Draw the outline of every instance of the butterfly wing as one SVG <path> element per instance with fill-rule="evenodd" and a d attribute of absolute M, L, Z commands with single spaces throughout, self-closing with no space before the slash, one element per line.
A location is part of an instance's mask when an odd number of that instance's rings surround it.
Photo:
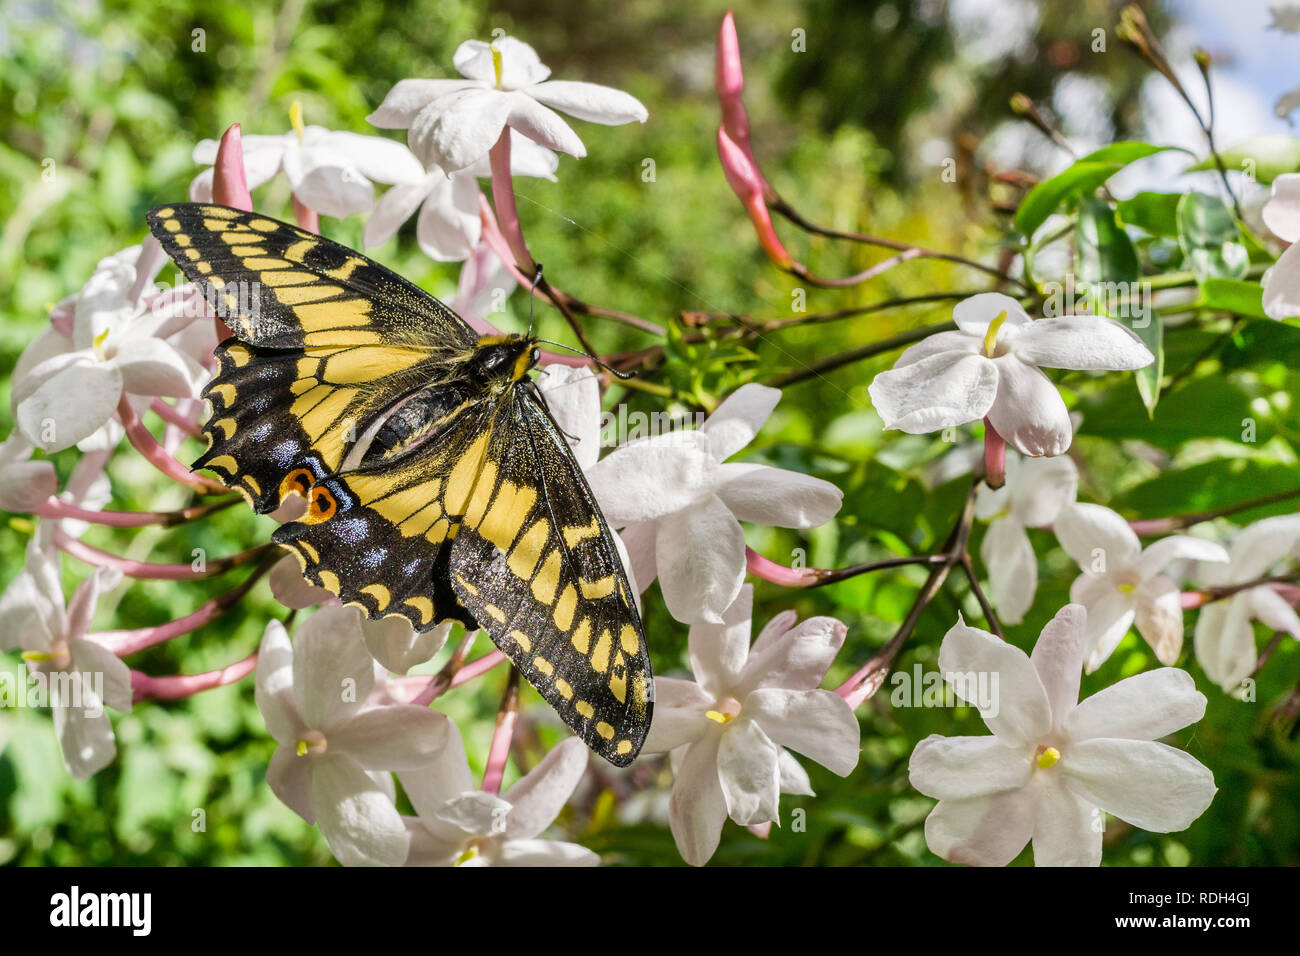
<path fill-rule="evenodd" d="M 450 554 L 451 585 L 454 592 L 530 682 L 589 747 L 616 765 L 630 764 L 640 750 L 650 724 L 653 705 L 652 673 L 642 624 L 613 537 L 565 439 L 531 383 L 516 386 L 512 402 L 498 414 L 483 469 L 468 502 Z"/>
<path fill-rule="evenodd" d="M 441 303 L 401 277 L 356 252 L 294 226 L 247 212 L 209 204 L 182 203 L 155 209 L 148 216 L 151 229 L 188 279 L 196 282 L 236 335 L 217 348 L 218 373 L 203 393 L 214 411 L 203 429 L 211 444 L 194 466 L 209 469 L 246 496 L 259 512 L 272 511 L 291 490 L 304 493 L 315 481 L 341 468 L 347 452 L 375 419 L 403 397 L 445 378 L 447 360 L 475 347 L 475 333 Z"/>

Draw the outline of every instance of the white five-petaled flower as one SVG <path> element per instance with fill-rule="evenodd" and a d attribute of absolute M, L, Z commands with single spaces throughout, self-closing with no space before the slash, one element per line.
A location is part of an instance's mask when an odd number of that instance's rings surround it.
<path fill-rule="evenodd" d="M 1180 591 L 1175 581 L 1162 573 L 1172 561 L 1183 559 L 1210 562 L 1226 562 L 1229 554 L 1217 543 L 1185 535 L 1168 536 L 1144 548 L 1128 523 L 1118 513 L 1099 505 L 1085 503 L 1068 506 L 1057 517 L 1054 527 L 1058 540 L 1083 571 L 1071 585 L 1071 600 L 1087 607 L 1087 673 L 1093 672 L 1108 658 L 1134 623 L 1163 665 L 1175 664 L 1183 644 L 1183 611 Z"/>
<path fill-rule="evenodd" d="M 22 651 L 35 680 L 45 688 L 67 771 L 77 779 L 87 779 L 112 761 L 116 753 L 114 731 L 104 706 L 126 713 L 132 710 L 130 669 L 108 649 L 87 636 L 99 595 L 115 586 L 122 576 L 116 569 L 98 568 L 78 586 L 66 608 L 59 578 L 58 555 L 49 539 L 53 525 L 44 525 L 28 543 L 25 567 L 0 596 L 0 651 Z"/>
<path fill-rule="evenodd" d="M 268 623 L 257 660 L 256 701 L 271 734 L 279 744 L 267 770 L 267 781 L 279 798 L 308 822 L 318 825 L 332 853 L 343 865 L 399 865 L 406 860 L 410 837 L 394 804 L 393 781 L 387 771 L 416 769 L 430 762 L 450 738 L 450 723 L 445 716 L 421 706 L 401 704 L 378 706 L 373 702 L 374 664 L 362 637 L 360 612 L 354 607 L 327 607 L 316 612 L 299 628 L 293 646 L 279 621 Z"/>
<path fill-rule="evenodd" d="M 1280 320 L 1300 315 L 1300 173 L 1289 173 L 1278 176 L 1273 182 L 1271 196 L 1262 209 L 1263 222 L 1278 238 L 1290 244 L 1263 279 L 1263 309 L 1268 316 Z"/>
<path fill-rule="evenodd" d="M 191 397 L 207 372 L 167 338 L 194 319 L 183 296 L 154 309 L 148 306 L 142 292 L 161 266 L 161 258 L 144 254 L 139 245 L 105 258 L 77 297 L 71 337 L 62 336 L 53 326 L 31 343 L 15 368 L 12 401 L 17 425 L 27 439 L 44 451 L 59 451 L 91 438 L 112 420 L 123 393 L 146 399 L 153 396 Z"/>
<path fill-rule="evenodd" d="M 370 211 L 374 203 L 373 181 L 392 184 L 417 183 L 425 173 L 407 146 L 381 137 L 302 125 L 300 110 L 296 102 L 291 112 L 294 128 L 281 135 L 249 135 L 242 138 L 245 175 L 250 190 L 266 183 L 283 170 L 293 195 L 305 206 L 321 214 L 337 218 Z M 214 170 L 210 168 L 198 174 L 191 184 L 190 195 L 195 202 L 212 202 Z M 219 141 L 205 138 L 194 147 L 193 158 L 196 163 L 208 165 L 216 163 Z"/>
<path fill-rule="evenodd" d="M 908 773 L 915 789 L 940 801 L 925 822 L 926 841 L 933 852 L 950 862 L 996 866 L 1009 864 L 1031 840 L 1036 866 L 1097 866 L 1102 856 L 1102 810 L 1145 830 L 1170 833 L 1188 827 L 1209 805 L 1216 791 L 1211 772 L 1192 756 L 1157 740 L 1201 719 L 1207 702 L 1185 670 L 1166 667 L 1129 677 L 1079 702 L 1080 674 L 1085 648 L 1085 609 L 1071 603 L 1042 630 L 1032 655 L 960 620 L 945 636 L 940 649 L 939 668 L 959 696 L 981 709 L 992 736 L 946 737 L 933 734 L 916 745 Z M 997 675 L 997 700 L 982 700 L 976 688 L 983 674 L 985 687 Z"/>
<path fill-rule="evenodd" d="M 1112 319 L 1086 315 L 1031 319 L 1016 300 L 998 293 L 983 293 L 959 302 L 953 313 L 958 330 L 936 333 L 904 351 L 892 369 L 876 375 L 868 391 L 887 428 L 921 434 L 984 419 L 1013 447 L 1030 457 L 1055 456 L 1067 450 L 1073 437 L 1069 413 L 1057 389 L 1039 367 L 1079 370 L 1132 370 L 1147 366 L 1155 359 L 1133 332 Z"/>
<path fill-rule="evenodd" d="M 753 588 L 747 584 L 719 624 L 694 624 L 689 633 L 690 662 L 695 681 L 657 676 L 654 718 L 643 749 L 647 753 L 674 751 L 676 774 L 670 804 L 671 828 L 679 851 L 688 863 L 702 866 L 715 853 L 726 818 L 749 827 L 778 819 L 779 793 L 813 794 L 807 775 L 785 748 L 801 753 L 843 777 L 852 771 L 859 759 L 859 725 L 850 705 L 832 691 L 817 689 L 845 639 L 846 629 L 840 621 L 826 617 L 811 618 L 797 625 L 792 610 L 776 616 L 750 645 Z"/>
<path fill-rule="evenodd" d="M 406 220 L 419 208 L 416 236 L 419 246 L 426 255 L 437 261 L 462 261 L 469 258 L 479 244 L 481 234 L 480 189 L 476 179 L 492 175 L 486 156 L 465 169 L 448 174 L 435 166 L 412 182 L 395 185 L 379 199 L 365 226 L 363 243 L 368 248 L 380 245 L 392 237 Z M 512 136 L 511 170 L 513 174 L 554 180 L 559 158 L 554 153 L 515 132 Z"/>
<path fill-rule="evenodd" d="M 1027 527 L 1041 527 L 1051 524 L 1063 508 L 1075 502 L 1078 480 L 1076 467 L 1071 459 L 1062 456 L 1045 459 L 1008 457 L 1006 464 L 1006 481 L 1002 488 L 994 490 L 981 482 L 977 492 L 975 516 L 990 522 L 980 549 L 982 559 L 989 573 L 993 601 L 1004 621 L 1013 624 L 1019 623 L 1032 604 L 1036 592 L 1038 577 L 1037 559 L 1026 531 Z"/>
<path fill-rule="evenodd" d="M 646 121 L 648 113 L 639 100 L 621 91 L 592 83 L 548 80 L 550 73 L 531 46 L 508 35 L 490 43 L 473 40 L 462 43 L 453 56 L 453 64 L 465 79 L 408 79 L 397 83 L 368 121 L 380 128 L 407 129 L 410 147 L 427 168 L 438 167 L 450 173 L 466 168 L 486 155 L 507 126 L 546 148 L 578 157 L 586 155 L 582 140 L 551 107 L 583 120 L 609 125 Z"/>
<path fill-rule="evenodd" d="M 1288 602 L 1269 586 L 1262 585 L 1240 591 L 1225 599 L 1211 602 L 1199 610 L 1194 635 L 1195 653 L 1207 675 L 1224 690 L 1230 693 L 1240 690 L 1242 681 L 1252 673 L 1258 660 L 1251 621 L 1256 620 L 1300 640 L 1300 618 Z M 1208 565 L 1199 576 L 1201 583 L 1212 586 L 1227 586 L 1244 584 L 1262 577 L 1275 565 L 1287 557 L 1300 537 L 1300 515 L 1285 515 L 1259 521 L 1241 530 L 1230 544 L 1228 565 Z"/>
<path fill-rule="evenodd" d="M 433 763 L 419 770 L 398 774 L 418 816 L 404 818 L 412 839 L 407 866 L 598 866 L 598 855 L 579 844 L 540 838 L 554 821 L 586 772 L 589 752 L 580 739 L 568 738 L 556 746 L 538 765 L 514 784 L 504 797 L 476 789 L 458 733 L 450 733 L 447 745 Z"/>
<path fill-rule="evenodd" d="M 831 483 L 814 477 L 761 464 L 726 462 L 754 439 L 780 399 L 780 390 L 750 383 L 735 391 L 697 430 L 676 430 L 624 444 L 589 468 L 587 477 L 608 521 L 621 529 L 636 583 L 643 590 L 658 576 L 666 607 L 675 618 L 686 623 L 717 622 L 739 594 L 746 570 L 745 540 L 739 521 L 779 527 L 811 528 L 829 521 L 839 509 L 843 493 Z"/>

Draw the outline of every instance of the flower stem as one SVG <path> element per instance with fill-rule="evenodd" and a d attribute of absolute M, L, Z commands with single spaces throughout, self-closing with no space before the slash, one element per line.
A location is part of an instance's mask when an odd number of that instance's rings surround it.
<path fill-rule="evenodd" d="M 86 544 L 58 529 L 54 535 L 54 543 L 68 554 L 90 565 L 116 568 L 129 577 L 144 580 L 191 580 L 216 576 L 234 568 L 250 563 L 276 546 L 269 543 L 227 557 L 206 562 L 203 570 L 197 572 L 191 564 L 162 564 L 136 561 L 118 556 Z"/>
<path fill-rule="evenodd" d="M 482 790 L 492 794 L 499 794 L 512 742 L 515 725 L 517 721 L 520 674 L 519 670 L 512 665 L 498 714 L 496 726 L 488 754 Z"/>
<path fill-rule="evenodd" d="M 140 420 L 124 394 L 118 405 L 118 414 L 133 447 L 165 476 L 200 493 L 211 494 L 223 494 L 227 492 L 226 487 L 217 481 L 200 476 L 184 466 L 161 446 Z"/>
<path fill-rule="evenodd" d="M 131 670 L 131 682 L 134 702 L 146 699 L 165 700 L 183 699 L 203 691 L 237 682 L 255 670 L 258 656 L 256 652 L 247 657 L 223 668 L 198 674 L 153 677 L 136 670 Z"/>
<path fill-rule="evenodd" d="M 187 616 L 159 625 L 135 629 L 97 632 L 91 636 L 120 657 L 125 657 L 157 644 L 192 632 L 218 618 L 241 600 L 270 569 L 278 558 L 274 558 L 262 563 L 236 588 L 212 599 Z"/>
<path fill-rule="evenodd" d="M 1006 478 L 1006 441 L 996 430 L 989 419 L 985 417 L 985 446 L 984 451 L 985 473 L 985 481 L 991 489 L 997 489 L 1004 486 Z"/>
<path fill-rule="evenodd" d="M 209 503 L 169 512 L 137 512 L 92 510 L 69 504 L 55 497 L 49 499 L 32 512 L 33 516 L 54 519 L 73 519 L 106 526 L 126 528 L 149 526 L 171 527 L 196 520 L 233 505 L 241 499 L 237 495 Z"/>
<path fill-rule="evenodd" d="M 166 422 L 180 429 L 186 434 L 192 437 L 199 438 L 203 437 L 202 429 L 193 421 L 182 414 L 178 409 L 159 398 L 154 398 L 151 402 L 150 407 L 158 416 Z"/>
<path fill-rule="evenodd" d="M 1148 536 L 1168 534 L 1200 523 L 1300 497 L 1300 486 L 1268 495 L 1212 510 L 1162 518 L 1134 520 L 1129 523 L 1134 532 L 1140 536 Z"/>

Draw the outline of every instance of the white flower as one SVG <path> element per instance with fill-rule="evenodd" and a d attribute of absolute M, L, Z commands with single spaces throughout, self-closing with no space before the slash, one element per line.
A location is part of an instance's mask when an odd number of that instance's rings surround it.
<path fill-rule="evenodd" d="M 647 111 L 637 99 L 619 90 L 585 82 L 547 81 L 551 71 L 543 65 L 532 47 L 508 35 L 490 44 L 473 40 L 462 43 L 452 58 L 455 68 L 467 79 L 411 79 L 398 82 L 368 120 L 378 128 L 409 129 L 409 145 L 428 169 L 437 166 L 451 173 L 463 169 L 485 156 L 508 126 L 544 147 L 578 157 L 586 155 L 581 139 L 550 106 L 583 120 L 611 125 L 646 121 Z"/>
<path fill-rule="evenodd" d="M 818 687 L 844 641 L 846 629 L 842 622 L 826 617 L 811 618 L 796 626 L 793 611 L 774 617 L 750 647 L 753 589 L 747 585 L 719 624 L 694 624 L 689 633 L 690 662 L 695 681 L 657 677 L 654 719 L 643 749 L 646 754 L 685 748 L 674 760 L 677 768 L 670 805 L 672 831 L 679 851 L 689 864 L 704 865 L 716 850 L 725 819 L 749 827 L 778 819 L 779 793 L 813 794 L 807 775 L 785 748 L 801 753 L 843 777 L 852 771 L 859 759 L 859 725 L 851 707 L 840 696 Z"/>
<path fill-rule="evenodd" d="M 480 242 L 463 264 L 459 273 L 457 294 L 450 304 L 453 310 L 463 318 L 480 334 L 494 335 L 500 332 L 485 317 L 495 312 L 504 312 L 506 299 L 518 285 L 514 275 L 486 242 Z"/>
<path fill-rule="evenodd" d="M 374 665 L 363 641 L 359 611 L 352 607 L 331 607 L 315 612 L 299 630 L 292 647 L 281 623 L 272 620 L 266 627 L 257 664 L 256 701 L 271 734 L 279 744 L 267 770 L 267 781 L 279 798 L 308 822 L 317 824 L 335 857 L 345 865 L 399 865 L 406 860 L 410 837 L 394 804 L 392 779 L 385 771 L 414 769 L 429 763 L 450 738 L 450 723 L 444 715 L 416 705 L 376 706 L 369 700 L 374 683 Z"/>
<path fill-rule="evenodd" d="M 981 482 L 977 491 L 975 516 L 990 522 L 981 546 L 981 557 L 989 573 L 993 602 L 1005 622 L 1015 624 L 1020 622 L 1032 604 L 1036 592 L 1038 576 L 1037 560 L 1025 528 L 1050 525 L 1062 509 L 1076 500 L 1078 477 L 1076 467 L 1067 456 L 1043 459 L 1009 457 L 1006 463 L 1006 481 L 1002 488 L 994 490 Z"/>
<path fill-rule="evenodd" d="M 87 636 L 99 595 L 115 586 L 122 576 L 116 569 L 98 568 L 78 586 L 66 608 L 60 583 L 57 552 L 50 546 L 47 531 L 29 540 L 25 567 L 0 597 L 0 651 L 22 651 L 36 680 L 46 688 L 55 728 L 68 772 L 77 779 L 87 779 L 112 761 L 116 753 L 114 732 L 104 706 L 126 713 L 132 710 L 130 669 L 108 649 Z"/>
<path fill-rule="evenodd" d="M 1290 244 L 1263 278 L 1263 307 L 1266 314 L 1278 320 L 1300 315 L 1300 241 L 1300 187 L 1300 173 L 1289 173 L 1278 176 L 1273 182 L 1271 196 L 1262 208 L 1262 216 L 1267 227 L 1280 239 Z"/>
<path fill-rule="evenodd" d="M 58 492 L 58 479 L 52 463 L 44 460 L 34 461 L 30 460 L 34 446 L 15 430 L 0 446 L 0 511 L 27 513 L 32 511 Z"/>
<path fill-rule="evenodd" d="M 301 115 L 296 102 L 291 113 L 296 128 L 281 135 L 249 135 L 241 138 L 247 187 L 252 190 L 284 171 L 292 193 L 302 204 L 321 214 L 338 218 L 370 211 L 374 203 L 372 180 L 384 183 L 414 183 L 424 175 L 419 163 L 403 144 L 379 137 L 301 125 Z M 202 171 L 191 183 L 190 196 L 196 202 L 213 201 L 213 169 Z M 192 157 L 197 164 L 215 164 L 220 142 L 205 138 L 196 145 Z"/>
<path fill-rule="evenodd" d="M 459 735 L 453 731 L 435 762 L 419 770 L 398 774 L 419 817 L 404 818 L 412 839 L 408 866 L 598 866 L 599 856 L 579 844 L 541 839 L 586 772 L 588 757 L 587 747 L 575 737 L 564 740 L 502 797 L 475 789 Z"/>
<path fill-rule="evenodd" d="M 1269 627 L 1300 639 L 1300 619 L 1293 608 L 1271 587 L 1263 585 L 1240 591 L 1228 598 L 1212 602 L 1200 609 L 1194 635 L 1195 653 L 1207 675 L 1226 692 L 1236 692 L 1255 667 L 1258 659 L 1251 620 L 1259 620 Z M 1207 567 L 1201 576 L 1202 584 L 1214 586 L 1227 586 L 1247 583 L 1266 575 L 1270 568 L 1286 557 L 1300 538 L 1300 515 L 1285 515 L 1259 521 L 1241 530 L 1233 540 L 1228 552 L 1229 564 Z"/>
<path fill-rule="evenodd" d="M 142 256 L 138 245 L 103 260 L 78 296 L 71 338 L 62 337 L 54 328 L 46 331 L 31 344 L 15 370 L 12 400 L 17 426 L 30 441 L 47 452 L 63 450 L 98 433 L 113 417 L 123 393 L 143 397 L 191 397 L 207 372 L 164 337 L 175 332 L 180 308 L 148 308 L 140 292 L 160 266 L 152 256 Z"/>
<path fill-rule="evenodd" d="M 436 166 L 413 181 L 394 186 L 381 197 L 365 227 L 363 243 L 368 248 L 380 245 L 389 240 L 417 208 L 421 208 L 417 224 L 417 241 L 426 255 L 437 261 L 462 261 L 468 258 L 479 244 L 481 233 L 480 201 L 482 197 L 476 178 L 492 175 L 485 156 L 466 169 L 448 174 Z M 554 180 L 558 159 L 554 153 L 516 133 L 512 135 L 511 173 Z"/>
<path fill-rule="evenodd" d="M 1060 455 L 1069 447 L 1073 435 L 1068 411 L 1055 386 L 1038 367 L 1080 370 L 1134 370 L 1150 364 L 1155 358 L 1133 332 L 1112 319 L 1082 315 L 1031 320 L 1016 300 L 999 293 L 983 293 L 959 302 L 953 314 L 959 330 L 936 333 L 904 351 L 892 369 L 878 374 L 867 390 L 886 427 L 918 435 L 986 418 L 1010 445 L 1029 457 Z"/>
<path fill-rule="evenodd" d="M 587 471 L 590 484 L 609 522 L 622 530 L 636 581 L 643 590 L 657 575 L 668 611 L 683 623 L 718 622 L 740 592 L 746 569 L 745 539 L 739 521 L 790 528 L 811 528 L 829 521 L 839 509 L 843 493 L 830 483 L 811 476 L 764 465 L 725 462 L 753 440 L 781 397 L 778 389 L 748 383 L 729 396 L 697 430 L 678 430 L 635 441 L 618 448 Z"/>
<path fill-rule="evenodd" d="M 925 822 L 926 841 L 932 851 L 950 862 L 996 866 L 1009 864 L 1032 839 L 1036 866 L 1097 866 L 1102 857 L 1102 810 L 1150 832 L 1174 832 L 1188 827 L 1209 805 L 1216 791 L 1211 772 L 1190 755 L 1156 740 L 1201 719 L 1207 702 L 1185 670 L 1166 667 L 1132 676 L 1079 702 L 1080 670 L 1085 649 L 1085 609 L 1071 603 L 1043 629 L 1031 655 L 959 620 L 942 641 L 938 666 L 959 697 L 978 707 L 993 737 L 928 737 L 916 746 L 908 772 L 914 788 L 940 801 Z M 991 686 L 996 675 L 996 697 L 982 700 L 976 685 Z"/>
<path fill-rule="evenodd" d="M 1071 600 L 1087 607 L 1087 673 L 1095 671 L 1109 656 L 1134 623 L 1161 663 L 1171 666 L 1177 659 L 1183 643 L 1183 610 L 1178 585 L 1162 572 L 1174 560 L 1183 559 L 1211 562 L 1226 562 L 1229 554 L 1217 543 L 1185 535 L 1168 536 L 1143 549 L 1136 534 L 1122 517 L 1106 507 L 1085 503 L 1065 507 L 1053 526 L 1059 542 L 1084 571 L 1071 585 Z"/>

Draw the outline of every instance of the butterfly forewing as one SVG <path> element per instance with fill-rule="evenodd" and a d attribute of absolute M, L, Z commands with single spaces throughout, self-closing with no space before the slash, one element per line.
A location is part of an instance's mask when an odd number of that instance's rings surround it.
<path fill-rule="evenodd" d="M 470 499 L 451 553 L 451 585 L 458 596 L 543 697 L 590 747 L 615 764 L 626 765 L 638 754 L 650 724 L 653 702 L 651 670 L 640 617 L 614 540 L 565 440 L 529 384 L 517 392 L 511 408 L 498 414 L 483 471 Z"/>

